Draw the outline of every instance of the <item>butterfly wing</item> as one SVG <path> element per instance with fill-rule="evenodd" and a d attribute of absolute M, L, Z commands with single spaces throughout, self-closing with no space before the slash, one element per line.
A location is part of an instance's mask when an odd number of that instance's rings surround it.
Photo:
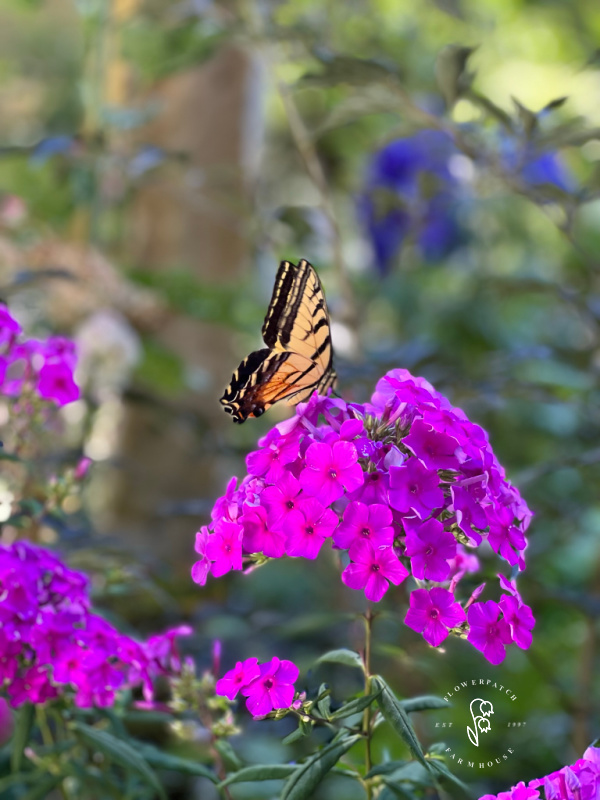
<path fill-rule="evenodd" d="M 331 345 L 329 317 L 324 294 L 317 274 L 310 263 L 302 259 L 298 265 L 285 261 L 280 264 L 262 332 L 267 348 L 252 353 L 240 364 L 221 399 L 225 409 L 236 422 L 242 422 L 250 416 L 259 416 L 274 403 L 286 399 L 291 405 L 306 400 L 315 389 L 321 394 L 335 384 L 336 376 L 332 366 L 333 353 Z"/>

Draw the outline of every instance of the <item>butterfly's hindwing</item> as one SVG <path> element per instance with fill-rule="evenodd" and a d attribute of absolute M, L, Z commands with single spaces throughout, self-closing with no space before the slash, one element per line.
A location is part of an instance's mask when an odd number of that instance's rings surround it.
<path fill-rule="evenodd" d="M 227 412 L 231 414 L 236 422 L 242 422 L 250 416 L 259 416 L 274 403 L 284 399 L 293 404 L 307 400 L 315 389 L 322 394 L 335 384 L 336 376 L 332 368 L 332 354 L 329 319 L 325 298 L 317 273 L 309 262 L 301 260 L 298 265 L 285 261 L 280 264 L 262 332 L 267 348 L 253 352 L 240 364 L 221 400 Z"/>

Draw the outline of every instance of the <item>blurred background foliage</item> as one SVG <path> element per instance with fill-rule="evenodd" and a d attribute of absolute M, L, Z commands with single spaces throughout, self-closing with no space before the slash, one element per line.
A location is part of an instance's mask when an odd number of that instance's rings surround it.
<path fill-rule="evenodd" d="M 399 589 L 385 598 L 375 630 L 377 667 L 402 695 L 446 693 L 462 679 L 493 677 L 513 689 L 526 730 L 509 734 L 516 751 L 507 762 L 486 772 L 452 767 L 481 794 L 544 774 L 576 758 L 600 731 L 600 503 L 599 499 L 600 169 L 600 13 L 594 0 L 378 0 L 262 2 L 194 0 L 3 0 L 0 12 L 0 284 L 2 294 L 33 333 L 50 329 L 74 335 L 79 343 L 87 398 L 64 410 L 65 452 L 49 445 L 39 461 L 39 480 L 80 451 L 96 462 L 81 504 L 72 502 L 60 519 L 33 517 L 18 533 L 61 548 L 73 564 L 94 572 L 98 606 L 145 631 L 187 618 L 197 631 L 189 646 L 202 668 L 209 666 L 211 641 L 223 640 L 225 667 L 242 657 L 290 657 L 306 668 L 326 647 L 360 645 L 360 598 L 342 587 L 333 555 L 312 564 L 287 560 L 210 583 L 203 591 L 192 584 L 193 536 L 231 474 L 244 474 L 244 454 L 287 410 L 274 408 L 265 419 L 235 429 L 219 408 L 218 397 L 240 358 L 256 346 L 278 260 L 306 257 L 318 267 L 327 291 L 343 396 L 363 401 L 386 369 L 403 366 L 425 377 L 489 431 L 496 452 L 534 511 L 527 570 L 518 587 L 538 618 L 532 650 L 512 652 L 496 669 L 458 640 L 440 655 L 402 625 L 406 599 Z M 453 183 L 461 186 L 449 203 L 459 235 L 437 253 L 427 253 L 410 224 L 385 263 L 378 261 L 364 203 L 377 223 L 439 194 L 441 176 L 424 168 L 409 187 L 376 184 L 376 154 L 393 141 L 436 127 L 451 144 Z M 305 744 L 280 745 L 286 723 L 253 723 L 244 718 L 244 733 L 231 743 L 250 763 L 301 757 Z M 423 740 L 459 746 L 461 733 L 434 727 L 440 716 L 417 721 Z M 323 667 L 307 678 L 311 687 L 326 678 L 341 699 L 354 676 Z M 209 787 L 171 778 L 173 797 L 211 797 Z M 506 733 L 481 747 L 490 758 L 510 740 Z M 158 725 L 142 734 L 181 749 Z M 234 797 L 265 797 L 265 787 L 240 786 Z M 191 734 L 186 753 L 203 757 L 202 736 Z M 317 797 L 337 797 L 342 789 L 332 776 Z M 5 475 L 2 492 L 18 501 L 14 475 Z M 394 741 L 377 740 L 380 758 L 396 753 Z M 543 156 L 540 174 L 527 173 L 526 165 Z"/>

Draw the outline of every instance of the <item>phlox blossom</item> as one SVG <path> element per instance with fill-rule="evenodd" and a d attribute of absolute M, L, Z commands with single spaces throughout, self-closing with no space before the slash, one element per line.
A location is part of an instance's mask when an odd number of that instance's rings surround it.
<path fill-rule="evenodd" d="M 473 603 L 468 610 L 467 618 L 470 628 L 467 639 L 473 646 L 482 651 L 487 660 L 495 666 L 504 660 L 506 653 L 506 647 L 512 640 L 509 624 L 503 619 L 498 618 L 500 609 L 496 601 L 491 600 L 484 602 Z"/>
<path fill-rule="evenodd" d="M 221 678 L 216 683 L 215 688 L 216 694 L 226 696 L 229 700 L 234 700 L 240 690 L 259 677 L 260 671 L 257 658 L 249 658 L 242 662 L 237 662 L 234 668 L 230 670 Z"/>
<path fill-rule="evenodd" d="M 304 491 L 309 495 L 314 496 L 326 506 L 343 496 L 345 490 L 349 492 L 356 490 L 363 484 L 363 472 L 361 467 L 357 462 L 358 455 L 355 446 L 350 442 L 339 440 L 332 445 L 322 442 L 315 442 L 308 447 L 305 458 L 306 462 L 306 467 L 300 475 L 300 482 Z"/>
<path fill-rule="evenodd" d="M 326 539 L 331 536 L 338 523 L 338 517 L 332 510 L 327 508 L 314 498 L 306 498 L 299 503 L 297 509 L 290 512 L 284 519 L 283 528 L 287 534 L 286 551 L 289 556 L 315 559 Z"/>
<path fill-rule="evenodd" d="M 241 690 L 243 695 L 247 697 L 246 705 L 249 711 L 255 716 L 263 716 L 275 709 L 282 709 L 289 708 L 292 704 L 295 692 L 293 683 L 298 679 L 299 671 L 293 662 L 275 657 L 270 661 L 260 666 L 260 675 Z"/>
<path fill-rule="evenodd" d="M 343 521 L 335 532 L 334 542 L 337 547 L 347 549 L 356 541 L 367 538 L 374 546 L 378 548 L 392 545 L 394 537 L 394 530 L 392 526 L 392 513 L 389 506 L 377 503 L 367 504 L 355 500 L 347 506 L 343 514 Z"/>
<path fill-rule="evenodd" d="M 451 592 L 439 587 L 435 587 L 430 590 L 422 589 L 413 590 L 410 595 L 410 607 L 405 618 L 406 625 L 422 635 L 430 645 L 437 647 L 446 639 L 450 628 L 455 628 L 466 620 L 466 615 L 460 604 L 456 602 Z"/>
<path fill-rule="evenodd" d="M 374 602 L 379 602 L 388 589 L 390 582 L 398 586 L 409 574 L 391 547 L 377 549 L 366 539 L 356 541 L 350 547 L 349 554 L 351 562 L 342 574 L 342 581 L 352 589 L 364 589 L 366 598 Z"/>

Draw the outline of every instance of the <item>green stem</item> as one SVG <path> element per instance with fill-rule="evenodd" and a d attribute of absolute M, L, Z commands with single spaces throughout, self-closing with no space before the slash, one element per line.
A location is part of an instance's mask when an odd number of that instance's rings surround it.
<path fill-rule="evenodd" d="M 364 615 L 365 625 L 365 640 L 364 657 L 365 679 L 365 696 L 371 693 L 371 656 L 372 628 L 374 616 L 370 608 L 368 608 Z M 371 723 L 371 708 L 370 706 L 365 709 L 363 716 L 363 724 L 362 728 L 365 739 L 365 775 L 372 769 L 371 745 L 371 738 L 372 734 Z M 373 794 L 373 790 L 370 781 L 366 781 L 366 792 L 367 800 L 372 800 Z"/>

